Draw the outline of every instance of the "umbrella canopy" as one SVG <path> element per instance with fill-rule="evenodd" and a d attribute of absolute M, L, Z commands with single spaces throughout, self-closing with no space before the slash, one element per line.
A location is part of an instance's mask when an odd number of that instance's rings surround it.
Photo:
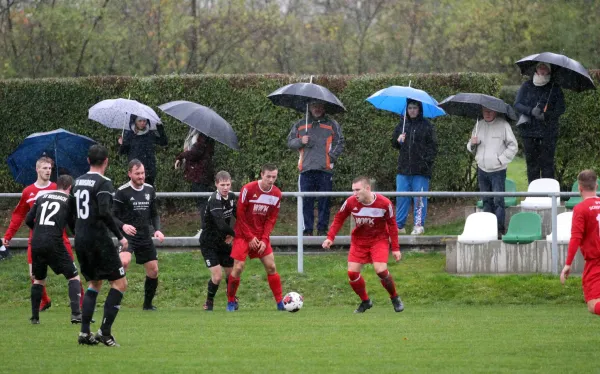
<path fill-rule="evenodd" d="M 98 122 L 109 128 L 118 129 L 128 129 L 128 127 L 131 115 L 135 115 L 149 120 L 151 130 L 156 130 L 156 125 L 162 122 L 153 109 L 134 100 L 124 99 L 114 99 L 104 100 L 96 104 L 89 109 L 88 118 Z"/>
<path fill-rule="evenodd" d="M 406 108 L 408 99 L 416 100 L 422 103 L 423 109 L 423 116 L 427 118 L 432 118 L 445 115 L 444 110 L 438 106 L 438 102 L 426 92 L 415 88 L 402 86 L 391 86 L 375 93 L 368 98 L 366 100 L 375 106 L 376 108 L 393 112 L 401 115 L 405 115 Z"/>
<path fill-rule="evenodd" d="M 550 64 L 552 72 L 551 73 L 557 84 L 564 88 L 579 92 L 587 90 L 594 90 L 595 86 L 593 81 L 588 72 L 581 63 L 566 56 L 549 52 L 542 52 L 544 53 L 535 54 L 525 57 L 514 63 L 520 68 L 522 75 L 533 75 L 537 63 L 542 62 Z"/>
<path fill-rule="evenodd" d="M 510 120 L 517 120 L 517 116 L 513 108 L 502 100 L 492 96 L 476 93 L 461 93 L 450 96 L 442 101 L 439 106 L 444 109 L 446 113 L 453 115 L 462 116 L 475 119 L 482 118 L 482 109 L 485 108 L 504 114 Z"/>
<path fill-rule="evenodd" d="M 275 105 L 294 109 L 304 113 L 307 109 L 307 104 L 312 101 L 321 101 L 325 106 L 326 113 L 331 114 L 345 112 L 346 109 L 341 101 L 325 87 L 311 83 L 295 83 L 279 88 L 267 96 Z"/>
<path fill-rule="evenodd" d="M 167 114 L 179 120 L 209 137 L 235 150 L 239 149 L 237 136 L 230 124 L 219 115 L 211 109 L 196 103 L 185 101 L 174 101 L 160 105 L 159 108 Z"/>
<path fill-rule="evenodd" d="M 61 171 L 70 174 L 74 179 L 89 171 L 89 165 L 87 160 L 89 147 L 97 143 L 92 139 L 87 137 L 72 133 L 63 129 L 53 130 L 55 131 L 35 133 L 28 136 L 7 159 L 8 166 L 13 177 L 17 182 L 26 185 L 34 183 L 37 179 L 36 162 L 41 156 L 46 155 L 54 160 L 57 174 Z"/>

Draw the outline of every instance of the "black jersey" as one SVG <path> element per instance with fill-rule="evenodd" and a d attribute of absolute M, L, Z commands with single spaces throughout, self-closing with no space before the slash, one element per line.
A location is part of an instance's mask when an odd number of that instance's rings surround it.
<path fill-rule="evenodd" d="M 120 241 L 123 237 L 112 217 L 112 210 L 114 189 L 110 179 L 96 172 L 88 172 L 75 180 L 72 192 L 75 198 L 77 218 L 75 228 L 75 237 L 84 242 L 88 242 L 101 235 L 109 235 L 109 229 Z"/>
<path fill-rule="evenodd" d="M 200 245 L 204 247 L 213 247 L 218 248 L 225 245 L 224 241 L 227 235 L 235 236 L 231 223 L 231 216 L 236 217 L 236 198 L 234 192 L 229 192 L 227 198 L 222 197 L 217 190 L 209 198 L 206 208 L 203 215 L 202 224 L 202 232 L 200 236 Z"/>
<path fill-rule="evenodd" d="M 71 196 L 63 192 L 55 191 L 43 195 L 37 198 L 36 201 L 27 215 L 26 220 L 26 224 L 33 230 L 32 241 L 32 247 L 38 247 L 56 243 L 63 244 L 63 232 L 67 225 L 73 230 L 75 221 L 75 212 L 74 201 Z"/>
<path fill-rule="evenodd" d="M 113 211 L 117 225 L 121 228 L 124 224 L 133 225 L 136 229 L 136 234 L 134 237 L 124 234 L 132 245 L 148 243 L 155 231 L 160 230 L 160 219 L 157 211 L 156 194 L 153 186 L 145 183 L 140 189 L 137 189 L 129 182 L 120 187 L 115 194 Z"/>

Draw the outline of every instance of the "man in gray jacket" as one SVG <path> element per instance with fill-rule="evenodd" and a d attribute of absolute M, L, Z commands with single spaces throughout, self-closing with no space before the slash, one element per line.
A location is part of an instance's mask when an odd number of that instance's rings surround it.
<path fill-rule="evenodd" d="M 467 144 L 467 148 L 470 152 L 474 153 L 478 168 L 478 176 L 479 188 L 481 192 L 505 192 L 506 171 L 508 164 L 512 161 L 518 150 L 517 142 L 509 123 L 505 120 L 503 116 L 492 110 L 483 108 L 483 120 L 479 120 L 475 126 L 470 140 Z M 483 198 L 483 212 L 491 212 L 497 216 L 499 237 L 505 232 L 504 222 L 505 218 L 505 212 L 504 197 L 491 197 L 487 196 Z"/>
<path fill-rule="evenodd" d="M 344 150 L 344 138 L 339 124 L 325 115 L 325 105 L 318 101 L 314 101 L 309 104 L 309 117 L 299 120 L 291 129 L 288 136 L 288 147 L 299 151 L 299 158 L 298 167 L 300 172 L 299 181 L 299 190 L 303 192 L 308 191 L 332 191 L 332 181 L 334 164 Z M 318 220 L 317 229 L 318 235 L 327 235 L 330 214 L 329 205 L 329 197 L 318 197 Z M 304 226 L 304 235 L 313 235 L 314 223 L 314 197 L 305 197 L 303 206 Z"/>

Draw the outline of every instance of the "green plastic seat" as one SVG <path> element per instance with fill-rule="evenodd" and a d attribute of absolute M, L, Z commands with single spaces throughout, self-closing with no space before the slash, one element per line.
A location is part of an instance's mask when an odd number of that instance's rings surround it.
<path fill-rule="evenodd" d="M 508 192 L 516 192 L 516 185 L 514 181 L 510 179 L 506 179 L 505 182 L 505 191 Z M 513 196 L 509 197 L 504 197 L 505 205 L 505 207 L 508 207 L 517 206 L 517 197 Z M 483 209 L 483 203 L 480 199 L 477 203 L 477 208 L 482 209 Z"/>
<path fill-rule="evenodd" d="M 565 207 L 568 209 L 573 209 L 575 205 L 576 205 L 582 201 L 582 198 L 579 196 L 574 196 L 569 198 L 569 200 L 565 203 Z M 578 192 L 578 181 L 576 180 L 572 186 L 572 188 L 571 192 Z M 598 186 L 598 191 L 600 191 L 600 179 L 597 180 Z"/>
<path fill-rule="evenodd" d="M 511 217 L 506 235 L 502 237 L 502 242 L 513 244 L 528 244 L 534 241 L 543 239 L 542 232 L 542 221 L 541 216 L 533 212 L 522 212 L 516 214 Z"/>

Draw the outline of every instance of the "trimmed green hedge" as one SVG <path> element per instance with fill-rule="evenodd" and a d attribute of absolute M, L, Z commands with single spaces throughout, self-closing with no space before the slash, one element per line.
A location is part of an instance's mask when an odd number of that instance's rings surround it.
<path fill-rule="evenodd" d="M 234 176 L 236 188 L 258 176 L 259 165 L 272 160 L 280 166 L 280 178 L 278 183 L 284 191 L 297 191 L 297 152 L 287 148 L 286 139 L 290 126 L 302 115 L 292 110 L 273 106 L 266 96 L 278 87 L 295 82 L 306 81 L 306 77 L 277 75 L 185 75 L 140 78 L 130 77 L 93 77 L 76 79 L 0 80 L 0 121 L 5 139 L 0 145 L 0 153 L 6 158 L 26 136 L 34 132 L 51 130 L 61 128 L 90 137 L 108 146 L 113 157 L 107 174 L 118 185 L 126 181 L 125 158 L 116 156 L 118 131 L 108 129 L 97 123 L 87 119 L 88 109 L 97 102 L 109 98 L 130 97 L 153 107 L 163 120 L 171 145 L 157 152 L 158 164 L 157 186 L 160 191 L 189 191 L 189 183 L 183 179 L 181 172 L 173 170 L 174 158 L 181 150 L 188 127 L 158 110 L 157 105 L 174 100 L 188 100 L 211 107 L 232 124 L 239 138 L 240 152 L 234 152 L 219 144 L 215 155 L 216 169 L 227 169 Z M 494 74 L 455 74 L 340 76 L 319 76 L 313 82 L 326 86 L 339 97 L 348 109 L 348 113 L 333 116 L 341 124 L 346 140 L 346 150 L 336 165 L 335 190 L 349 190 L 352 177 L 361 174 L 376 178 L 379 190 L 394 190 L 397 153 L 391 146 L 391 135 L 399 116 L 378 110 L 364 100 L 379 89 L 392 85 L 407 85 L 426 90 L 438 100 L 458 92 L 480 92 L 497 96 L 500 89 L 500 78 Z M 466 150 L 465 145 L 473 125 L 473 120 L 447 116 L 433 120 L 436 127 L 439 147 L 431 189 L 457 191 L 473 189 L 474 185 L 471 165 L 472 159 Z M 0 165 L 0 192 L 20 192 L 23 186 L 14 183 L 5 162 Z M 590 95 L 588 103 L 598 111 L 597 98 Z M 579 121 L 580 117 L 573 115 L 567 123 Z"/>

